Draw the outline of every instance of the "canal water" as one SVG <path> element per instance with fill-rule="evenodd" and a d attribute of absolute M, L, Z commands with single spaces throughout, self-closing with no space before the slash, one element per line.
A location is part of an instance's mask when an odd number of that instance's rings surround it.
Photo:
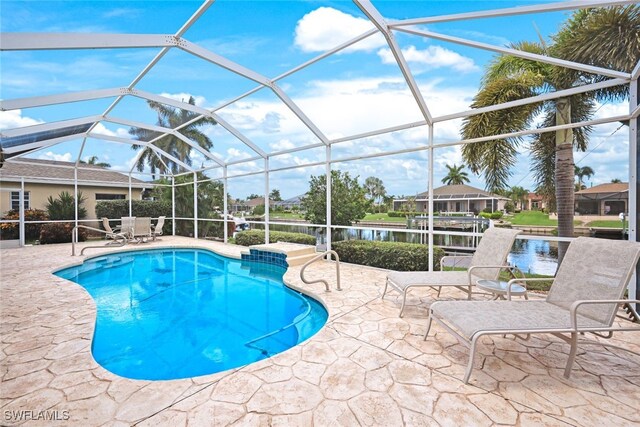
<path fill-rule="evenodd" d="M 518 267 L 523 272 L 546 275 L 554 275 L 557 268 L 557 242 L 544 240 L 532 240 L 516 239 L 513 249 L 508 258 L 509 263 Z M 383 230 L 335 229 L 332 232 L 332 241 L 353 240 L 368 240 L 419 243 L 425 240 L 426 236 L 407 232 Z M 317 245 L 324 245 L 326 241 L 324 232 L 324 228 L 316 227 L 283 225 L 271 223 L 270 230 L 303 233 L 317 236 Z M 471 248 L 474 246 L 473 237 L 442 235 L 434 235 L 434 245 L 450 248 Z M 253 228 L 259 229 L 264 227 L 257 224 L 252 224 Z"/>

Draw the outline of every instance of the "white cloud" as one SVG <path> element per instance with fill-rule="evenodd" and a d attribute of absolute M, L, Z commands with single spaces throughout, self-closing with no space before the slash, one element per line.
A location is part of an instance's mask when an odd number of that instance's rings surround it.
<path fill-rule="evenodd" d="M 114 137 L 118 137 L 131 139 L 133 137 L 129 133 L 127 129 L 123 128 L 117 128 L 115 132 L 105 127 L 102 123 L 98 123 L 92 131 L 92 133 L 101 134 Z"/>
<path fill-rule="evenodd" d="M 75 159 L 72 155 L 72 154 L 68 152 L 63 154 L 58 154 L 51 151 L 38 155 L 38 159 L 49 160 L 59 161 L 70 162 Z"/>
<path fill-rule="evenodd" d="M 196 106 L 205 108 L 204 107 L 206 100 L 204 96 L 195 96 L 191 94 L 182 92 L 180 93 L 175 93 L 175 94 L 163 92 L 159 95 L 171 99 L 178 101 L 186 103 L 190 100 L 188 99 L 193 96 Z"/>
<path fill-rule="evenodd" d="M 407 62 L 421 65 L 428 69 L 451 68 L 462 73 L 478 71 L 479 68 L 472 59 L 440 46 L 432 45 L 423 50 L 419 50 L 415 46 L 411 45 L 401 50 Z M 384 64 L 396 64 L 395 59 L 390 49 L 386 48 L 381 48 L 377 53 Z"/>
<path fill-rule="evenodd" d="M 28 117 L 22 115 L 22 110 L 18 109 L 16 110 L 4 111 L 0 111 L 0 129 L 11 129 L 35 125 L 37 124 L 44 123 L 42 120 L 35 119 Z"/>
<path fill-rule="evenodd" d="M 295 148 L 295 144 L 293 144 L 290 140 L 285 138 L 273 143 L 269 144 L 270 148 L 274 151 L 280 151 Z"/>
<path fill-rule="evenodd" d="M 306 52 L 324 52 L 352 39 L 373 28 L 373 24 L 369 20 L 350 15 L 330 7 L 321 7 L 303 16 L 298 22 L 295 31 L 295 46 Z M 386 45 L 385 39 L 379 34 L 375 34 L 349 47 L 346 51 L 371 51 Z"/>

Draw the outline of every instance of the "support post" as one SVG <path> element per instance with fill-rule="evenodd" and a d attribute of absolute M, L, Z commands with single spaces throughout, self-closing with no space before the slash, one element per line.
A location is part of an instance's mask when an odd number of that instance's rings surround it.
<path fill-rule="evenodd" d="M 326 250 L 328 251 L 332 250 L 332 238 L 331 234 L 332 228 L 332 223 L 331 219 L 332 213 L 332 205 L 331 201 L 332 197 L 331 157 L 331 145 L 326 145 L 326 163 L 325 167 L 326 175 Z M 328 259 L 330 259 L 332 255 L 328 255 Z"/>
<path fill-rule="evenodd" d="M 638 156 L 640 155 L 640 118 L 630 119 L 629 126 L 629 204 L 628 221 L 629 241 L 640 242 L 640 236 L 637 229 L 640 222 L 640 201 L 637 194 L 640 190 L 640 160 Z M 637 76 L 630 84 L 630 95 L 629 104 L 630 112 L 634 111 L 638 105 L 640 97 L 640 89 Z M 640 263 L 636 267 L 635 277 L 630 281 L 629 290 L 629 299 L 637 299 L 640 295 Z M 636 304 L 636 310 L 640 310 L 640 304 Z"/>
<path fill-rule="evenodd" d="M 128 187 L 129 207 L 129 215 L 130 217 L 133 216 L 132 213 L 132 178 L 131 173 L 129 173 L 128 180 Z"/>
<path fill-rule="evenodd" d="M 79 194 L 78 189 L 78 168 L 77 163 L 74 167 L 74 227 L 77 227 L 79 218 L 78 219 L 79 213 L 79 202 L 78 198 Z"/>
<path fill-rule="evenodd" d="M 265 217 L 264 215 L 265 223 L 265 244 L 270 243 L 269 234 L 269 218 L 270 214 L 269 203 L 269 187 L 270 189 L 269 182 L 269 159 L 267 156 L 264 160 L 265 174 Z"/>
<path fill-rule="evenodd" d="M 433 216 L 434 212 L 433 191 L 434 169 L 434 127 L 432 123 L 428 127 L 428 142 L 429 148 L 428 152 L 429 157 L 428 162 L 428 263 L 429 271 L 434 271 L 434 236 L 433 229 L 434 223 Z"/>
<path fill-rule="evenodd" d="M 224 243 L 228 243 L 228 187 L 227 166 L 224 166 L 223 169 L 223 225 L 224 229 L 223 234 L 223 239 Z"/>
<path fill-rule="evenodd" d="M 19 195 L 19 246 L 22 247 L 25 245 L 25 223 L 24 196 L 25 192 L 24 177 L 21 177 L 21 187 Z"/>
<path fill-rule="evenodd" d="M 193 200 L 194 216 L 194 238 L 198 240 L 198 190 L 197 179 L 197 175 L 194 171 L 193 176 L 193 186 L 194 196 Z"/>
<path fill-rule="evenodd" d="M 171 202 L 172 216 L 172 235 L 175 236 L 176 232 L 176 227 L 175 200 L 175 178 L 173 175 L 171 178 L 171 196 L 172 204 Z"/>

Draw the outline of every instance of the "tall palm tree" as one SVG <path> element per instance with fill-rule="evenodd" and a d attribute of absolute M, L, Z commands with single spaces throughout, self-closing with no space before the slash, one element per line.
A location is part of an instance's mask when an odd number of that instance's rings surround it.
<path fill-rule="evenodd" d="M 511 45 L 516 49 L 532 53 L 552 56 L 630 72 L 640 58 L 640 14 L 637 6 L 602 9 L 587 9 L 574 13 L 550 44 L 522 42 Z M 589 126 L 535 135 L 531 138 L 532 169 L 539 194 L 555 199 L 558 216 L 558 235 L 564 237 L 573 236 L 574 192 L 574 172 L 573 149 L 585 151 L 588 142 Z M 605 79 L 605 77 L 589 75 L 511 56 L 497 56 L 485 72 L 479 93 L 475 96 L 472 107 L 476 108 L 515 100 Z M 468 138 L 520 131 L 529 128 L 535 118 L 542 114 L 542 127 L 565 124 L 588 119 L 594 114 L 596 101 L 620 100 L 627 96 L 628 88 L 621 86 L 530 105 L 476 115 L 464 120 L 463 135 Z M 488 189 L 504 188 L 516 162 L 517 148 L 524 142 L 521 137 L 465 145 L 461 151 L 472 172 L 484 174 Z M 559 246 L 559 263 L 563 259 L 568 243 L 561 242 Z"/>
<path fill-rule="evenodd" d="M 509 195 L 513 202 L 518 205 L 520 209 L 524 209 L 524 201 L 527 196 L 529 191 L 522 187 L 518 186 L 514 186 L 510 188 Z"/>
<path fill-rule="evenodd" d="M 448 170 L 447 175 L 442 179 L 442 183 L 446 185 L 458 185 L 470 182 L 467 172 L 462 169 L 466 168 L 464 164 L 456 167 L 455 163 L 453 166 L 445 165 Z"/>
<path fill-rule="evenodd" d="M 371 200 L 375 202 L 378 199 L 382 199 L 386 194 L 386 190 L 384 186 L 383 182 L 380 178 L 374 177 L 367 177 L 364 183 L 364 187 L 367 195 L 370 196 Z"/>
<path fill-rule="evenodd" d="M 586 176 L 586 178 L 591 178 L 595 173 L 595 172 L 591 167 L 587 166 L 580 167 L 576 165 L 574 168 L 575 168 L 575 175 L 578 179 L 578 185 L 577 185 L 579 189 L 582 189 L 584 185 L 583 180 Z"/>
<path fill-rule="evenodd" d="M 148 101 L 148 105 L 158 113 L 157 125 L 167 128 L 173 128 L 190 121 L 199 115 L 198 113 L 168 106 L 152 101 Z M 171 135 L 167 135 L 154 143 L 154 145 L 188 165 L 193 164 L 190 156 L 192 148 L 178 137 Z M 139 158 L 136 167 L 141 172 L 147 164 L 154 176 L 158 173 L 176 173 L 179 169 L 179 165 L 168 159 L 163 159 L 167 167 L 157 157 L 150 148 L 144 148 L 142 154 Z M 210 149 L 213 145 L 212 141 L 198 129 L 201 125 L 218 123 L 210 117 L 205 117 L 179 130 L 179 132 L 205 149 Z M 133 127 L 128 132 L 137 139 L 143 141 L 149 141 L 161 135 L 159 132 L 146 129 Z M 188 103 L 195 106 L 195 98 L 189 97 Z M 132 149 L 136 150 L 140 149 L 141 145 L 133 145 Z"/>
<path fill-rule="evenodd" d="M 98 157 L 94 155 L 87 159 L 87 161 L 82 160 L 81 159 L 79 163 L 83 164 L 94 165 L 107 168 L 111 167 L 111 164 L 106 162 L 98 162 Z"/>

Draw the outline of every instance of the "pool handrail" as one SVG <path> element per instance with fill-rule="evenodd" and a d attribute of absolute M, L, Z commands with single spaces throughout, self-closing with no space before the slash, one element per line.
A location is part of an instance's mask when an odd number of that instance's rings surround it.
<path fill-rule="evenodd" d="M 83 225 L 76 225 L 72 231 L 72 252 L 71 256 L 75 256 L 75 246 L 78 242 L 78 229 L 82 228 L 98 232 L 105 234 L 110 234 L 106 231 L 101 229 Z M 119 247 L 123 246 L 127 244 L 127 237 L 121 234 L 116 234 L 114 237 L 114 242 L 117 240 L 122 239 L 121 244 L 116 245 Z M 92 248 L 101 248 L 105 246 L 87 246 L 82 249 L 79 256 L 83 256 L 85 250 Z"/>
<path fill-rule="evenodd" d="M 332 255 L 335 256 L 336 262 L 336 289 L 341 292 L 340 277 L 340 262 L 338 253 L 333 250 L 328 250 L 324 252 L 317 255 L 313 258 L 305 263 L 302 267 L 300 271 L 300 278 L 305 284 L 324 283 L 326 288 L 326 292 L 330 292 L 330 285 L 326 280 L 322 279 L 313 280 L 309 280 L 305 278 L 304 273 L 307 267 L 318 260 L 323 258 L 328 255 Z"/>

